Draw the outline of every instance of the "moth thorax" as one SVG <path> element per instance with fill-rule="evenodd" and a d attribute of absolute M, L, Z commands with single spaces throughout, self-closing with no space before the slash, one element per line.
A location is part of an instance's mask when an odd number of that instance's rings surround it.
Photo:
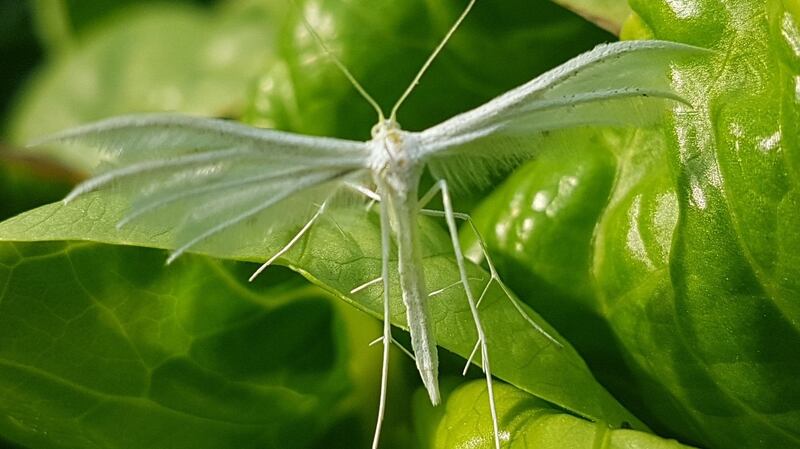
<path fill-rule="evenodd" d="M 384 146 L 390 157 L 393 162 L 401 167 L 408 163 L 408 152 L 402 135 L 399 130 L 390 130 L 383 138 Z"/>
<path fill-rule="evenodd" d="M 403 131 L 395 120 L 382 120 L 375 125 L 372 129 L 373 159 L 372 167 L 378 167 L 392 171 L 403 171 L 411 164 L 408 138 L 410 134 Z"/>

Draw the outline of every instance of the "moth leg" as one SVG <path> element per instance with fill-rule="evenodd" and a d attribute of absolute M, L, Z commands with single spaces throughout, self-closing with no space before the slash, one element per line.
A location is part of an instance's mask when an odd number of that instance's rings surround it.
<path fill-rule="evenodd" d="M 357 183 L 347 182 L 346 186 L 371 200 L 366 209 L 368 210 L 376 203 L 381 201 L 380 195 L 376 192 L 363 185 Z M 380 282 L 381 278 L 379 277 L 358 286 L 350 291 L 351 294 L 356 293 L 370 286 Z M 462 281 L 457 281 L 449 285 L 429 293 L 427 297 L 432 297 L 442 293 L 447 290 L 460 284 Z M 425 209 L 420 210 L 425 215 L 444 217 L 444 212 Z M 470 220 L 469 215 L 459 213 L 455 213 L 456 218 Z M 432 195 L 429 191 L 423 199 L 425 203 L 429 202 L 435 192 L 434 190 Z M 477 301 L 479 305 L 483 297 Z M 480 240 L 480 235 L 477 236 Z"/>
<path fill-rule="evenodd" d="M 466 376 L 467 372 L 473 361 L 475 357 L 480 346 L 480 341 L 478 340 L 475 344 L 468 358 L 462 371 L 462 376 Z M 481 359 L 481 368 L 484 372 L 485 368 Z"/>
<path fill-rule="evenodd" d="M 490 279 L 486 284 L 480 297 L 477 304 L 479 307 L 493 281 L 498 285 L 520 315 L 536 331 L 543 335 L 548 339 L 559 347 L 564 347 L 561 343 L 535 322 L 528 314 L 520 303 L 501 279 L 489 254 L 488 247 L 485 241 L 479 232 L 471 216 L 465 213 L 454 212 L 453 216 L 458 219 L 463 220 L 467 223 L 478 240 L 482 255 L 488 266 L 490 273 Z M 436 210 L 426 209 L 420 210 L 423 215 L 442 218 L 445 217 L 445 212 Z M 465 373 L 477 350 L 476 348 L 467 363 L 464 372 Z"/>
<path fill-rule="evenodd" d="M 464 288 L 478 336 L 481 350 L 481 357 L 485 375 L 492 419 L 495 448 L 500 449 L 500 433 L 495 402 L 487 342 L 485 334 L 479 315 L 476 302 L 469 284 L 466 269 L 465 261 L 458 237 L 458 232 L 448 186 L 445 180 L 439 180 L 433 188 L 420 200 L 420 204 L 424 206 L 437 192 L 441 192 L 444 208 L 444 215 L 450 235 L 462 284 Z"/>
<path fill-rule="evenodd" d="M 353 182 L 346 182 L 345 186 L 359 193 L 376 202 L 380 202 L 381 198 L 379 194 L 375 191 L 361 184 Z"/>
<path fill-rule="evenodd" d="M 370 200 L 366 207 L 366 211 L 370 211 L 375 203 L 379 203 L 381 200 L 380 195 L 376 192 L 363 185 L 356 183 L 352 182 L 348 182 L 344 184 L 349 188 L 365 196 Z"/>
<path fill-rule="evenodd" d="M 450 289 L 458 286 L 462 284 L 460 279 L 446 286 L 433 291 L 429 292 L 427 296 L 429 297 L 433 297 L 441 294 Z M 482 279 L 478 278 L 468 278 L 471 280 L 475 281 L 479 281 Z"/>
<path fill-rule="evenodd" d="M 410 351 L 399 342 L 396 339 L 392 338 L 392 343 L 396 346 L 413 361 L 416 362 L 416 358 L 412 352 Z M 384 336 L 381 336 L 369 343 L 369 346 L 373 346 L 375 344 L 384 340 Z"/>
<path fill-rule="evenodd" d="M 321 204 L 321 205 L 316 212 L 311 218 L 298 232 L 288 243 L 263 264 L 252 274 L 249 280 L 251 282 L 276 260 L 293 247 L 311 227 L 322 214 L 326 208 L 327 200 Z"/>
<path fill-rule="evenodd" d="M 387 206 L 381 202 L 380 213 L 381 241 L 381 259 L 382 263 L 381 276 L 383 283 L 383 335 L 382 339 L 383 345 L 383 355 L 381 373 L 381 383 L 379 405 L 375 431 L 373 440 L 372 449 L 377 449 L 385 413 L 388 385 L 389 359 L 389 353 L 390 345 L 393 339 L 391 331 L 389 267 L 390 247 L 391 242 L 389 214 Z"/>
<path fill-rule="evenodd" d="M 380 283 L 383 279 L 382 275 L 381 277 L 376 278 L 366 282 L 352 289 L 349 293 L 352 294 L 358 293 L 358 292 L 367 288 L 375 284 Z"/>

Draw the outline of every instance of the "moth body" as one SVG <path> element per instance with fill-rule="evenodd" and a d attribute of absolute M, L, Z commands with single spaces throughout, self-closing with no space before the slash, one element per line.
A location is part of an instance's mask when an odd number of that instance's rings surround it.
<path fill-rule="evenodd" d="M 373 179 L 378 188 L 378 194 L 382 197 L 381 207 L 386 208 L 397 246 L 397 266 L 401 293 L 407 316 L 407 321 L 416 365 L 433 405 L 440 403 L 438 383 L 438 353 L 427 304 L 428 297 L 425 283 L 418 229 L 416 219 L 419 211 L 418 186 L 423 167 L 419 157 L 419 142 L 415 133 L 403 131 L 394 120 L 381 120 L 373 129 L 373 139 L 368 142 L 371 151 L 370 164 Z"/>
<path fill-rule="evenodd" d="M 386 119 L 378 122 L 372 129 L 372 138 L 368 143 L 370 154 L 368 165 L 373 172 L 379 172 L 394 177 L 401 178 L 407 182 L 412 181 L 416 171 L 421 169 L 421 160 L 420 141 L 417 133 L 410 132 L 402 130 L 396 120 Z"/>

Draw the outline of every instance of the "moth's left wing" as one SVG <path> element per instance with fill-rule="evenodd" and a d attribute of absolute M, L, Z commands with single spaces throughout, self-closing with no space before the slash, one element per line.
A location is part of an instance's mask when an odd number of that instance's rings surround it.
<path fill-rule="evenodd" d="M 475 109 L 456 116 L 419 134 L 421 144 L 420 153 L 435 175 L 467 183 L 481 182 L 494 170 L 502 169 L 530 156 L 554 130 L 572 127 L 595 126 L 639 126 L 651 124 L 662 118 L 670 103 L 685 102 L 672 88 L 670 76 L 673 63 L 678 59 L 710 53 L 705 49 L 664 41 L 628 41 L 602 45 L 579 56 L 527 83 L 504 94 Z"/>
<path fill-rule="evenodd" d="M 103 162 L 91 178 L 80 184 L 66 197 L 67 202 L 94 190 L 108 190 L 115 200 L 126 204 L 126 215 L 120 218 L 119 227 L 140 223 L 149 229 L 174 235 L 174 250 L 170 260 L 197 245 L 235 228 L 250 226 L 266 238 L 275 227 L 287 228 L 307 218 L 347 180 L 365 175 L 369 153 L 365 143 L 336 139 L 306 136 L 273 130 L 256 128 L 229 121 L 167 114 L 156 114 L 113 118 L 67 131 L 48 138 L 38 144 L 50 142 L 76 143 L 100 149 Z"/>

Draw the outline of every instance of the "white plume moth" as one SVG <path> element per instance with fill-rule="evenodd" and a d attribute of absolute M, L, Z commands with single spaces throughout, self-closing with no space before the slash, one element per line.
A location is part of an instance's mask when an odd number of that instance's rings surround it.
<path fill-rule="evenodd" d="M 479 107 L 420 132 L 403 131 L 396 120 L 396 112 L 475 3 L 470 2 L 387 116 L 306 22 L 306 27 L 362 96 L 375 108 L 379 118 L 367 142 L 306 136 L 253 127 L 222 120 L 162 114 L 117 117 L 63 132 L 44 140 L 82 143 L 106 149 L 112 162 L 93 177 L 77 186 L 65 199 L 65 203 L 88 192 L 113 186 L 132 203 L 118 227 L 142 220 L 159 220 L 179 229 L 169 262 L 198 244 L 254 217 L 269 217 L 276 222 L 287 219 L 287 202 L 319 205 L 317 209 L 303 210 L 300 230 L 254 274 L 253 278 L 298 242 L 342 192 L 357 193 L 379 203 L 382 252 L 381 277 L 351 290 L 351 295 L 370 285 L 383 284 L 384 323 L 381 391 L 373 448 L 378 446 L 387 395 L 389 348 L 392 339 L 390 321 L 390 252 L 396 248 L 400 292 L 406 309 L 414 361 L 433 405 L 440 403 L 437 348 L 427 307 L 429 292 L 422 271 L 416 216 L 422 214 L 445 218 L 462 285 L 479 338 L 468 365 L 478 350 L 486 379 L 496 448 L 500 449 L 501 433 L 496 415 L 487 340 L 479 315 L 479 306 L 489 286 L 475 299 L 467 277 L 464 257 L 457 236 L 456 218 L 465 220 L 477 232 L 468 215 L 453 211 L 449 185 L 454 179 L 462 183 L 483 179 L 500 166 L 507 167 L 528 158 L 544 134 L 557 129 L 584 126 L 640 126 L 656 122 L 671 102 L 684 102 L 670 87 L 669 68 L 675 58 L 703 51 L 694 47 L 662 41 L 631 41 L 600 46 Z M 531 321 L 500 280 L 483 246 L 491 277 L 536 331 L 559 343 Z M 420 197 L 417 185 L 426 167 L 436 180 L 434 188 Z M 442 194 L 443 212 L 424 208 L 436 194 Z"/>

